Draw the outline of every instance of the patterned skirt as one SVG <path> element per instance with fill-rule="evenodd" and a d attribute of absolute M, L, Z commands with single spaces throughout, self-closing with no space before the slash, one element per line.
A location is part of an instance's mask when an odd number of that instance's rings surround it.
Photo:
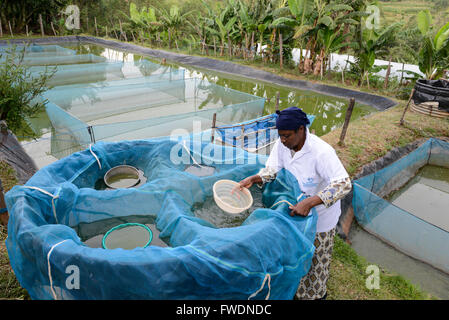
<path fill-rule="evenodd" d="M 302 278 L 299 286 L 294 298 L 296 300 L 310 300 L 323 298 L 327 292 L 327 283 L 329 276 L 329 270 L 334 242 L 334 237 L 336 232 L 335 228 L 327 232 L 317 233 L 314 241 L 315 251 L 312 261 L 311 267 L 308 273 Z"/>

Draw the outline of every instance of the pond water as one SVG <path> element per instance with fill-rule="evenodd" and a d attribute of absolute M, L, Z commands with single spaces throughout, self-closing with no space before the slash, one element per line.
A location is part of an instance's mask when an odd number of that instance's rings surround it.
<path fill-rule="evenodd" d="M 442 299 L 449 299 L 449 274 L 441 271 L 424 262 L 415 259 L 401 252 L 362 229 L 358 224 L 354 223 L 350 231 L 349 236 L 352 246 L 359 255 L 363 256 L 369 261 L 379 265 L 390 271 L 400 274 L 424 290 Z M 430 165 L 425 165 L 418 171 L 416 175 L 401 188 L 387 196 L 386 200 L 415 216 L 432 224 L 444 230 L 449 231 L 449 168 Z"/>
<path fill-rule="evenodd" d="M 391 203 L 428 222 L 448 232 L 449 232 L 449 168 L 430 165 L 426 165 L 421 168 L 415 177 L 408 182 L 404 187 L 390 195 L 389 200 Z"/>
<path fill-rule="evenodd" d="M 156 215 L 148 215 L 133 215 L 106 219 L 90 223 L 81 223 L 73 228 L 77 233 L 83 243 L 87 246 L 93 248 L 103 248 L 102 244 L 105 234 L 113 228 L 123 224 L 136 223 L 145 225 L 153 232 L 153 238 L 150 245 L 155 246 L 166 247 L 170 246 L 169 239 L 159 237 L 160 233 L 155 224 Z M 230 228 L 240 226 L 249 215 L 255 210 L 259 208 L 263 208 L 262 199 L 262 189 L 256 186 L 249 188 L 253 198 L 253 204 L 251 208 L 239 214 L 230 214 L 224 211 L 217 206 L 212 196 L 207 198 L 201 203 L 193 204 L 192 211 L 195 216 L 209 222 L 217 228 Z M 131 249 L 146 243 L 148 240 L 148 232 L 141 227 L 128 227 L 111 232 L 105 241 L 107 248 L 114 248 L 118 247 L 126 249 Z M 112 239 L 108 239 L 111 235 Z"/>
<path fill-rule="evenodd" d="M 231 214 L 224 211 L 217 205 L 212 196 L 208 198 L 203 202 L 194 204 L 192 210 L 195 216 L 209 222 L 213 225 L 218 228 L 227 228 L 236 227 L 240 226 L 249 215 L 255 210 L 259 208 L 263 208 L 262 197 L 262 189 L 257 186 L 253 186 L 249 189 L 253 198 L 253 205 L 247 210 L 241 213 L 237 214 Z"/>
<path fill-rule="evenodd" d="M 155 222 L 156 216 L 148 214 L 150 215 L 133 215 L 106 219 L 90 223 L 82 223 L 72 228 L 77 232 L 77 233 L 83 243 L 87 246 L 93 248 L 102 248 L 103 237 L 109 230 L 122 224 L 131 223 L 136 223 L 145 225 L 152 231 L 153 237 L 150 246 L 155 246 L 166 247 L 170 246 L 168 239 L 159 237 L 160 232 L 156 227 Z M 112 240 L 116 240 L 115 244 L 111 243 L 116 247 L 118 242 L 122 248 L 134 248 L 137 244 L 142 243 L 142 239 L 146 237 L 148 233 L 141 230 L 137 233 L 135 228 L 126 228 L 120 230 L 120 234 Z"/>
<path fill-rule="evenodd" d="M 276 104 L 276 96 L 279 91 L 279 108 L 282 109 L 292 106 L 296 106 L 300 107 L 307 113 L 317 116 L 311 128 L 319 137 L 343 125 L 345 114 L 349 100 L 327 96 L 309 91 L 304 91 L 288 88 L 276 86 L 268 83 L 248 79 L 204 70 L 198 70 L 187 66 L 183 66 L 176 64 L 168 64 L 173 68 L 180 68 L 185 69 L 185 78 L 200 77 L 224 87 L 266 98 L 264 111 L 264 115 L 274 113 Z M 157 60 L 96 45 L 86 44 L 64 44 L 63 47 L 76 50 L 78 54 L 94 54 L 112 60 L 128 62 L 138 61 L 142 59 L 146 59 L 155 63 L 161 63 Z M 51 125 L 46 113 L 42 113 L 37 117 L 30 120 L 30 124 L 34 131 L 40 134 L 50 133 Z M 356 103 L 351 119 L 353 120 L 376 111 L 376 109 L 372 107 Z M 86 81 L 90 81 L 88 77 Z"/>
<path fill-rule="evenodd" d="M 425 291 L 441 299 L 449 300 L 449 275 L 439 270 L 434 268 L 428 264 L 415 259 L 397 250 L 364 230 L 356 223 L 353 223 L 348 237 L 351 242 L 351 246 L 359 255 L 364 257 L 367 261 L 388 271 L 393 272 L 402 276 Z M 382 281 L 379 286 L 383 286 Z"/>

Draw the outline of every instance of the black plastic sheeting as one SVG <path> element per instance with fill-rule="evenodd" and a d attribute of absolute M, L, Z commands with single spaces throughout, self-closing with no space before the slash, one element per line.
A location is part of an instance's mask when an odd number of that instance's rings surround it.
<path fill-rule="evenodd" d="M 161 59 L 165 58 L 167 60 L 201 69 L 205 69 L 222 73 L 226 73 L 273 84 L 301 90 L 310 90 L 322 94 L 342 98 L 355 98 L 356 102 L 374 107 L 380 111 L 387 109 L 396 105 L 396 102 L 388 98 L 367 93 L 328 85 L 312 83 L 307 81 L 301 80 L 287 79 L 275 74 L 230 62 L 216 60 L 211 58 L 192 56 L 160 50 L 151 49 L 128 43 L 102 39 L 89 36 L 66 36 L 62 37 L 29 39 L 15 39 L 9 40 L 11 44 L 33 43 L 40 44 L 58 44 L 78 42 L 94 44 L 156 58 Z M 6 44 L 7 40 L 0 40 L 0 44 Z"/>
<path fill-rule="evenodd" d="M 439 109 L 449 112 L 449 81 L 441 79 L 439 80 L 434 80 L 418 79 L 415 85 L 415 91 L 413 96 L 413 100 L 415 104 L 417 104 L 430 101 L 439 103 L 438 108 Z"/>

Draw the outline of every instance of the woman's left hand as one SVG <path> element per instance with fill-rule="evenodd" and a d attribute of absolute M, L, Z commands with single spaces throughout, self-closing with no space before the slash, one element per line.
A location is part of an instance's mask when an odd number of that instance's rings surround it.
<path fill-rule="evenodd" d="M 311 208 L 315 207 L 315 206 L 320 204 L 323 203 L 321 199 L 317 196 L 312 196 L 314 197 L 307 198 L 301 201 L 295 205 L 288 207 L 291 209 L 290 216 L 294 216 L 297 215 L 305 217 L 310 213 Z"/>

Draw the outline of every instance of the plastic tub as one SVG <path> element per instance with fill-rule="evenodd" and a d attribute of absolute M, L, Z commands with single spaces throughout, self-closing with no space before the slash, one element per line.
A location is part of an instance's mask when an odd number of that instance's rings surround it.
<path fill-rule="evenodd" d="M 131 166 L 127 165 L 119 165 L 108 170 L 104 177 L 104 181 L 106 185 L 110 188 L 114 189 L 123 188 L 130 188 L 136 186 L 140 181 L 140 175 L 139 171 L 135 168 Z"/>

